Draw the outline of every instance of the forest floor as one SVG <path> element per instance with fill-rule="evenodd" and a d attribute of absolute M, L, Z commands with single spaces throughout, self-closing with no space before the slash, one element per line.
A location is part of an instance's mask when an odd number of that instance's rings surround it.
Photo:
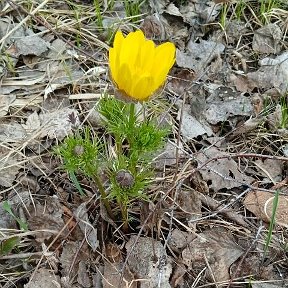
<path fill-rule="evenodd" d="M 0 287 L 50 288 L 55 287 L 182 287 L 242 287 L 265 288 L 288 287 L 288 83 L 288 1 L 268 1 L 241 0 L 237 1 L 179 0 L 142 1 L 82 0 L 1 0 L 0 5 L 0 212 Z M 123 228 L 120 220 L 113 221 L 102 206 L 98 192 L 90 180 L 80 174 L 75 176 L 85 195 L 81 194 L 53 151 L 66 137 L 87 126 L 100 138 L 110 139 L 97 113 L 97 102 L 104 93 L 114 94 L 113 83 L 109 77 L 108 52 L 117 29 L 126 34 L 140 28 L 147 37 L 158 44 L 169 41 L 177 45 L 176 60 L 161 94 L 146 103 L 148 109 L 166 118 L 171 130 L 166 146 L 154 156 L 155 178 L 147 190 L 148 201 L 133 200 L 128 212 L 131 217 L 128 230 Z"/>

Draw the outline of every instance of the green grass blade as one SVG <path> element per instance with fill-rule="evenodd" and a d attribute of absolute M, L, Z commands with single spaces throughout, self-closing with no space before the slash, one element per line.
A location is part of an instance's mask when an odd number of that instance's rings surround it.
<path fill-rule="evenodd" d="M 266 253 L 270 244 L 271 243 L 273 230 L 275 223 L 276 212 L 277 210 L 279 198 L 279 191 L 277 190 L 274 197 L 273 202 L 273 207 L 270 224 L 269 225 L 269 229 L 265 245 L 264 250 L 264 255 L 266 255 Z"/>
<path fill-rule="evenodd" d="M 20 218 L 16 217 L 11 208 L 10 203 L 9 205 L 8 201 L 4 201 L 2 205 L 3 209 L 12 216 L 19 225 L 22 230 L 24 231 L 28 231 L 28 227 L 27 223 L 23 222 Z"/>
<path fill-rule="evenodd" d="M 0 243 L 0 255 L 6 255 L 12 251 L 19 243 L 20 242 L 20 238 L 16 236 L 15 236 L 8 239 L 4 240 Z"/>
<path fill-rule="evenodd" d="M 79 192 L 81 196 L 84 196 L 85 194 L 81 186 L 80 185 L 79 181 L 77 179 L 76 174 L 75 176 L 74 172 L 69 172 L 69 174 L 70 178 L 75 186 Z"/>

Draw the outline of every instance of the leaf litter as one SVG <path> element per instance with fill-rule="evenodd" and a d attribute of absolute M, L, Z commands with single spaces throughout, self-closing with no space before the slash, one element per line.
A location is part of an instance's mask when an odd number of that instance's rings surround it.
<path fill-rule="evenodd" d="M 285 182 L 287 161 L 287 123 L 283 122 L 286 110 L 279 98 L 287 99 L 287 39 L 285 27 L 287 5 L 269 12 L 271 23 L 260 23 L 256 6 L 248 0 L 243 7 L 244 17 L 236 15 L 237 4 L 232 1 L 149 1 L 141 6 L 140 22 L 133 25 L 122 1 L 115 1 L 114 7 L 108 5 L 110 1 L 103 1 L 103 29 L 95 28 L 95 8 L 90 1 L 74 1 L 68 3 L 43 0 L 41 11 L 36 11 L 40 1 L 34 1 L 31 9 L 24 3 L 7 0 L 6 4 L 0 3 L 2 16 L 0 22 L 1 55 L 0 60 L 0 215 L 1 246 L 8 239 L 19 238 L 7 255 L 0 254 L 1 286 L 38 287 L 245 287 L 250 283 L 251 287 L 285 287 L 288 277 L 285 250 L 287 239 L 287 186 Z M 106 64 L 107 48 L 110 42 L 107 31 L 118 29 L 127 32 L 139 24 L 147 37 L 160 42 L 170 40 L 177 45 L 176 64 L 166 84 L 163 95 L 171 105 L 167 112 L 173 123 L 171 138 L 164 150 L 155 156 L 156 179 L 153 185 L 153 201 L 148 205 L 134 202 L 131 208 L 133 216 L 130 233 L 126 234 L 106 216 L 97 199 L 88 179 L 79 178 L 87 196 L 81 198 L 67 175 L 57 170 L 61 165 L 51 152 L 52 146 L 80 127 L 91 124 L 99 132 L 102 128 L 95 106 L 100 94 L 111 88 Z M 280 189 L 271 243 L 266 256 L 263 251 L 272 215 L 274 194 Z M 7 213 L 7 202 L 13 213 Z"/>

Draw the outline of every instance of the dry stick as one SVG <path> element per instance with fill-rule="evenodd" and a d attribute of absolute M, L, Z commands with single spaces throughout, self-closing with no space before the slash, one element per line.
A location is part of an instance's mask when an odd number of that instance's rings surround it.
<path fill-rule="evenodd" d="M 176 164 L 174 176 L 173 181 L 175 181 L 177 177 L 179 166 L 179 155 L 180 137 L 180 132 L 183 120 L 184 108 L 185 103 L 186 99 L 186 93 L 184 93 L 184 94 L 181 110 L 179 122 L 179 125 L 177 138 L 176 157 Z"/>
<path fill-rule="evenodd" d="M 159 258 L 159 262 L 158 269 L 159 267 L 158 282 L 158 287 L 161 287 L 162 277 L 164 271 L 163 270 L 167 263 L 167 256 L 163 255 L 162 255 L 160 260 Z M 163 247 L 165 251 L 166 249 L 168 242 L 171 236 L 173 222 L 175 207 L 175 205 L 172 205 L 171 209 L 169 225 L 169 231 Z M 179 190 L 180 190 L 183 183 L 183 180 L 178 181 L 180 182 L 174 182 L 179 184 L 175 187 L 175 191 L 173 199 L 174 204 L 175 203 L 178 195 Z M 175 174 L 177 173 L 178 169 L 176 169 L 176 173 Z M 176 180 L 175 177 L 174 179 Z"/>
<path fill-rule="evenodd" d="M 237 196 L 237 198 L 231 203 L 229 203 L 223 206 L 217 211 L 213 213 L 206 216 L 204 216 L 200 218 L 194 219 L 196 220 L 191 220 L 190 223 L 196 222 L 199 221 L 213 217 L 215 217 L 218 213 L 222 213 L 227 215 L 228 211 L 225 211 L 227 208 L 236 202 L 243 196 L 250 191 L 251 191 L 252 188 L 248 187 L 247 189 Z M 247 223 L 241 221 L 239 224 L 241 223 L 242 226 L 247 227 Z M 206 201 L 208 200 L 205 200 L 205 196 L 202 196 L 201 199 L 201 201 Z M 235 213 L 229 216 L 231 217 L 232 215 L 233 219 L 234 221 Z M 209 204 L 213 204 L 212 205 L 214 204 L 210 202 Z"/>
<path fill-rule="evenodd" d="M 208 270 L 213 281 L 214 281 L 213 286 L 214 284 L 216 288 L 219 288 L 219 286 L 217 282 L 216 281 L 215 274 L 211 267 L 211 266 L 207 258 L 207 257 L 206 253 L 202 254 L 204 255 L 204 259 L 206 266 L 207 268 L 208 266 Z"/>
<path fill-rule="evenodd" d="M 203 195 L 203 194 L 199 192 L 200 199 L 203 204 L 211 208 L 215 211 L 216 210 L 214 213 L 209 215 L 209 218 L 215 216 L 219 213 L 223 214 L 224 215 L 229 219 L 242 226 L 249 229 L 250 225 L 243 219 L 242 215 L 240 215 L 233 211 L 227 211 L 228 206 L 230 206 L 234 204 L 238 199 L 242 197 L 245 193 L 250 191 L 250 188 L 249 191 L 246 190 L 237 197 L 233 202 L 228 205 L 222 206 L 219 202 L 207 195 Z M 199 218 L 201 219 L 197 219 L 198 221 L 204 218 Z M 220 209 L 218 208 L 221 207 Z"/>
<path fill-rule="evenodd" d="M 3 260 L 20 259 L 28 258 L 31 259 L 32 257 L 36 258 L 41 257 L 43 256 L 43 252 L 33 252 L 29 253 L 23 253 L 7 255 L 1 256 L 0 259 Z M 48 256 L 52 256 L 54 252 L 46 252 L 45 256 L 50 257 Z"/>
<path fill-rule="evenodd" d="M 193 172 L 199 171 L 200 170 L 206 166 L 210 162 L 222 159 L 237 158 L 258 158 L 275 160 L 282 161 L 288 161 L 288 157 L 275 156 L 267 155 L 252 153 L 239 153 L 237 154 L 232 154 L 221 156 L 217 156 L 209 159 L 203 163 L 199 167 L 195 168 Z"/>
<path fill-rule="evenodd" d="M 68 277 L 70 281 L 70 277 L 75 263 L 80 251 L 84 244 L 86 240 L 86 236 L 85 238 L 84 236 L 72 260 L 67 274 L 68 274 Z M 75 278 L 75 275 L 74 276 Z"/>

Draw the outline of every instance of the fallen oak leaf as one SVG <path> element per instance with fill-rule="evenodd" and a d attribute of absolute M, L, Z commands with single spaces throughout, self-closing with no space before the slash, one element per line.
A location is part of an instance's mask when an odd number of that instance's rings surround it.
<path fill-rule="evenodd" d="M 274 193 L 263 191 L 250 191 L 245 198 L 243 203 L 246 208 L 256 216 L 264 221 L 269 223 L 271 221 L 273 209 L 273 202 L 275 195 Z M 283 195 L 278 195 L 278 204 L 275 216 L 275 223 L 281 226 L 288 227 L 288 197 Z"/>

